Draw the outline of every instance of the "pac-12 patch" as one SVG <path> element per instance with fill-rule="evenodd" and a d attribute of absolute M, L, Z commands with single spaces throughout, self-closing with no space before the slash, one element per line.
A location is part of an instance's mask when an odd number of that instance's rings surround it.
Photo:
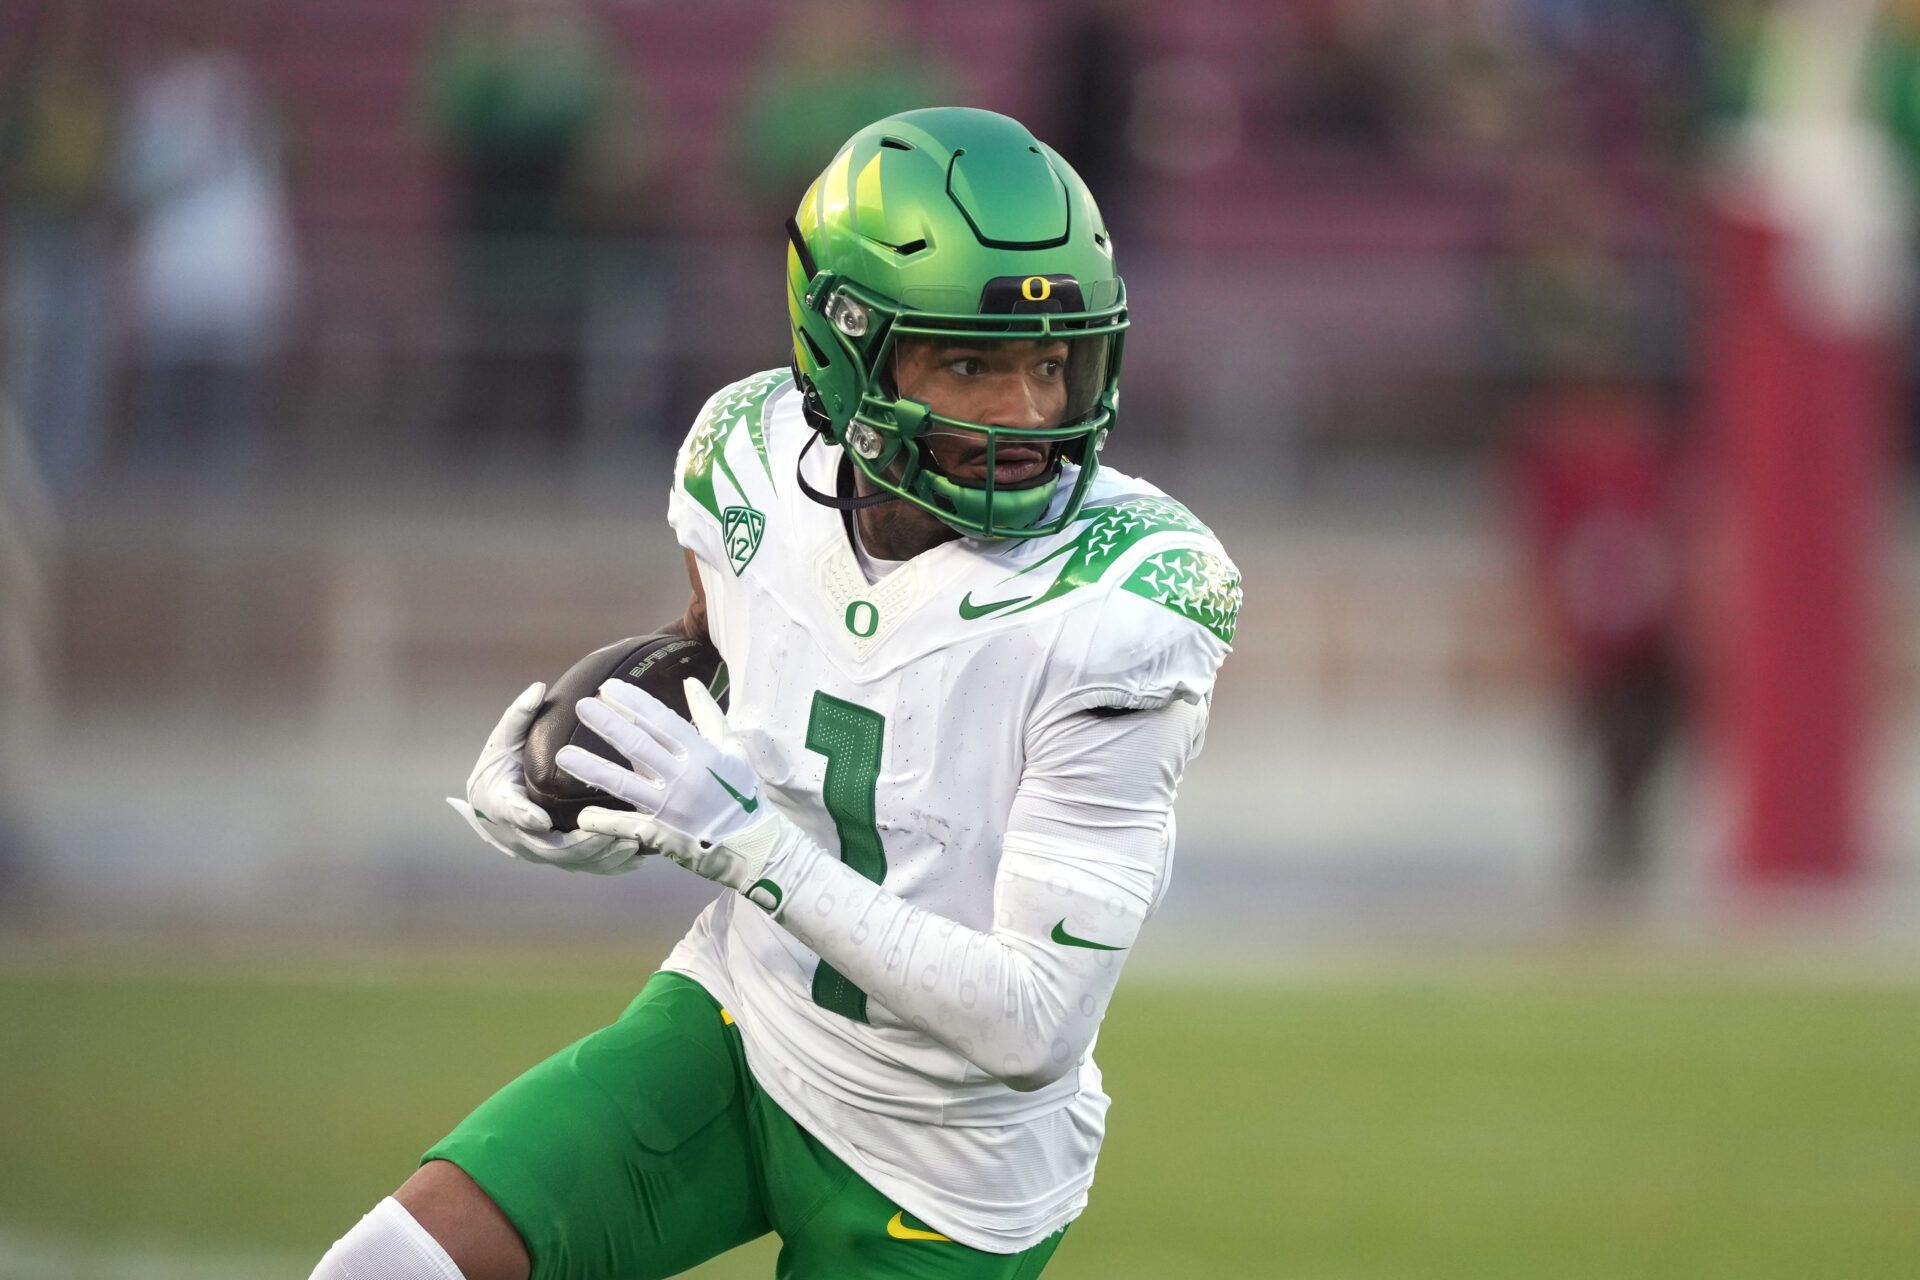
<path fill-rule="evenodd" d="M 727 507 L 723 513 L 723 536 L 729 560 L 736 576 L 741 574 L 753 558 L 760 546 L 765 526 L 765 515 L 754 507 L 737 505 Z"/>

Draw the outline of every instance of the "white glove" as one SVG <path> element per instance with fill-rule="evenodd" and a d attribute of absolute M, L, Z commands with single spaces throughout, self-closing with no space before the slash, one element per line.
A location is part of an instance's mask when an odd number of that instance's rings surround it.
<path fill-rule="evenodd" d="M 556 764 L 574 777 L 635 805 L 634 813 L 591 807 L 579 815 L 580 829 L 642 843 L 702 876 L 740 892 L 771 912 L 777 909 L 783 895 L 777 884 L 762 878 L 771 860 L 809 841 L 763 794 L 759 781 L 716 702 L 697 679 L 684 682 L 693 726 L 641 688 L 620 680 L 605 681 L 597 696 L 577 703 L 579 719 L 627 757 L 634 767 L 627 770 L 571 744 L 556 754 Z"/>
<path fill-rule="evenodd" d="M 549 815 L 527 796 L 521 758 L 530 725 L 545 695 L 545 685 L 536 681 L 513 702 L 491 734 L 467 782 L 465 801 L 448 796 L 447 802 L 492 847 L 516 859 L 596 874 L 616 874 L 639 866 L 640 843 L 633 839 L 591 831 L 555 832 Z"/>

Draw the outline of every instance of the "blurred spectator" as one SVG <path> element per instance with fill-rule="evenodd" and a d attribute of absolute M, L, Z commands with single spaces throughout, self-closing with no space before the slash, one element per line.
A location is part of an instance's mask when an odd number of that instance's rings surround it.
<path fill-rule="evenodd" d="M 1887 8 L 1880 18 L 1880 34 L 1873 51 L 1875 63 L 1871 76 L 1873 102 L 1869 110 L 1887 122 L 1896 143 L 1903 149 L 1908 166 L 1913 169 L 1920 160 L 1920 3 L 1907 0 Z"/>
<path fill-rule="evenodd" d="M 1046 66 L 1058 69 L 1057 96 L 1050 141 L 1093 191 L 1100 192 L 1100 209 L 1110 228 L 1125 217 L 1124 209 L 1131 197 L 1134 179 L 1132 157 L 1126 145 L 1128 123 L 1132 115 L 1136 59 L 1126 0 L 1082 0 L 1062 7 Z"/>
<path fill-rule="evenodd" d="M 1658 0 L 1526 0 L 1523 28 L 1557 108 L 1553 114 L 1572 141 L 1591 153 L 1645 160 L 1678 153 L 1696 130 L 1702 114 L 1699 83 L 1704 71 L 1705 18 L 1698 6 Z"/>
<path fill-rule="evenodd" d="M 1400 4 L 1389 0 L 1326 0 L 1322 5 L 1291 7 L 1293 39 L 1300 47 L 1285 69 L 1283 124 L 1297 137 L 1367 154 L 1406 157 L 1450 178 L 1501 171 L 1516 145 L 1547 146 L 1568 154 L 1605 153 L 1630 163 L 1659 158 L 1690 140 L 1698 121 L 1706 19 L 1692 7 L 1655 0 L 1501 0 L 1497 3 Z"/>
<path fill-rule="evenodd" d="M 804 192 L 847 138 L 870 122 L 901 111 L 942 104 L 946 96 L 944 71 L 909 49 L 896 36 L 890 10 L 870 0 L 810 0 L 792 10 L 779 37 L 771 43 L 772 55 L 751 81 L 755 87 L 742 116 L 738 146 L 743 185 L 764 223 L 775 232 L 797 204 L 795 193 Z"/>
<path fill-rule="evenodd" d="M 1624 371 L 1633 367 L 1629 342 L 1646 323 L 1624 264 L 1611 244 L 1617 233 L 1615 203 L 1590 170 L 1560 153 L 1539 153 L 1516 161 L 1506 234 L 1509 247 L 1490 273 L 1499 291 L 1503 344 L 1500 362 L 1527 387 L 1511 419 L 1511 466 L 1522 537 L 1547 632 L 1564 667 L 1574 726 L 1594 769 L 1594 820 L 1584 862 L 1591 884 L 1628 889 L 1643 878 L 1649 859 L 1644 832 L 1648 783 L 1679 722 L 1678 607 L 1680 564 L 1673 460 L 1660 404 Z"/>
<path fill-rule="evenodd" d="M 111 72 L 104 59 L 102 10 L 86 0 L 44 5 L 6 95 L 0 127 L 0 203 L 7 211 L 6 278 L 6 391 L 32 445 L 31 456 L 55 494 L 68 494 L 86 479 L 99 455 L 108 324 L 108 213 L 118 109 Z"/>
<path fill-rule="evenodd" d="M 425 89 L 430 129 L 451 171 L 454 189 L 455 242 L 463 356 L 450 424 L 463 443 L 501 443 L 519 438 L 553 445 L 570 443 L 579 426 L 583 308 L 588 282 L 587 222 L 597 181 L 594 167 L 618 80 L 602 34 L 573 0 L 481 0 L 454 16 L 430 52 Z"/>
<path fill-rule="evenodd" d="M 1677 469 L 1660 405 L 1645 389 L 1601 371 L 1552 379 L 1523 400 L 1515 417 L 1513 472 L 1524 540 L 1546 626 L 1566 672 L 1575 731 L 1593 760 L 1594 823 L 1584 857 L 1591 884 L 1604 888 L 1629 888 L 1648 873 L 1647 796 L 1658 765 L 1680 722 L 1682 686 L 1677 649 L 1681 560 Z"/>
<path fill-rule="evenodd" d="M 1712 0 L 1703 6 L 1702 24 L 1707 33 L 1703 43 L 1710 52 L 1703 84 L 1709 116 L 1724 123 L 1742 119 L 1751 109 L 1762 67 L 1765 23 L 1773 0 Z"/>
<path fill-rule="evenodd" d="M 1348 2 L 1302 18 L 1298 34 L 1304 45 L 1290 79 L 1288 121 L 1292 129 L 1311 141 L 1383 155 L 1397 150 L 1400 143 L 1402 81 L 1391 62 L 1391 43 L 1382 28 L 1378 10 Z"/>
<path fill-rule="evenodd" d="M 1537 85 L 1541 69 L 1537 53 L 1526 45 L 1511 16 L 1485 6 L 1431 6 L 1411 21 L 1388 16 L 1379 24 L 1396 44 L 1409 119 L 1419 122 L 1418 141 L 1431 162 L 1439 167 L 1494 160 L 1529 131 L 1539 127 Z"/>
<path fill-rule="evenodd" d="M 1508 158 L 1512 185 L 1500 250 L 1487 275 L 1497 292 L 1498 352 L 1496 366 L 1523 379 L 1590 371 L 1613 366 L 1633 353 L 1622 349 L 1637 329 L 1635 285 L 1610 243 L 1618 234 L 1614 196 L 1591 170 L 1560 153 L 1544 150 Z"/>
<path fill-rule="evenodd" d="M 288 333 L 298 281 L 278 122 L 233 31 L 222 24 L 240 10 L 203 10 L 160 55 L 135 87 L 122 164 L 122 183 L 131 212 L 130 305 L 134 368 L 132 439 L 136 463 L 208 466 L 229 477 L 255 472 L 268 460 L 272 382 Z"/>

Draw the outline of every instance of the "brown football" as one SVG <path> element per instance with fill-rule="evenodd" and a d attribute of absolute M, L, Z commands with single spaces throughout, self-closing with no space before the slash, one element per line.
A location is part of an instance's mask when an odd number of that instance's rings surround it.
<path fill-rule="evenodd" d="M 573 831 L 580 811 L 593 805 L 624 810 L 631 806 L 574 778 L 556 766 L 555 757 L 563 745 L 578 745 L 616 763 L 626 765 L 625 757 L 579 721 L 574 708 L 579 699 L 593 695 L 605 680 L 617 678 L 639 686 L 685 718 L 689 713 L 682 680 L 690 676 L 701 680 L 724 708 L 727 702 L 728 675 L 719 652 L 707 642 L 668 632 L 618 641 L 587 654 L 551 684 L 531 726 L 523 756 L 526 790 L 530 798 L 547 812 L 558 831 Z"/>

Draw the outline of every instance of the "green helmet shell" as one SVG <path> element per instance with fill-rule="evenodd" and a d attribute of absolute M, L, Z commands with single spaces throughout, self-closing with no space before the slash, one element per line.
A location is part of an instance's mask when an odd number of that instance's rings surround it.
<path fill-rule="evenodd" d="M 1123 283 L 1115 272 L 1110 240 L 1090 192 L 1064 159 L 1009 117 L 971 108 L 934 108 L 887 117 L 854 134 L 803 197 L 791 229 L 787 276 L 795 374 L 812 424 L 839 445 L 874 488 L 913 503 L 967 534 L 989 538 L 1037 536 L 1059 531 L 1077 515 L 1098 467 L 1098 452 L 1114 422 L 1122 340 L 1128 322 Z M 1068 342 L 1066 419 L 1048 428 L 1019 428 L 947 418 L 893 390 L 892 351 L 899 338 Z M 998 443 L 1047 444 L 1079 467 L 1066 502 L 1047 519 L 1064 471 L 1056 461 L 1039 480 L 1016 487 L 994 484 L 994 456 Z M 923 441 L 935 428 L 979 433 L 988 449 L 984 483 L 965 485 L 939 471 Z"/>

